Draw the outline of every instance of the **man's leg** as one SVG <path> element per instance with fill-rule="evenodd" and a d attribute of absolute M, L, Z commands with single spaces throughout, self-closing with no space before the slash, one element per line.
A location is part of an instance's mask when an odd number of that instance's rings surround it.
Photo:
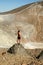
<path fill-rule="evenodd" d="M 17 38 L 17 42 L 18 44 L 18 40 Z"/>
<path fill-rule="evenodd" d="M 20 42 L 18 38 L 17 40 L 17 44 L 21 43 Z"/>
<path fill-rule="evenodd" d="M 21 43 L 21 39 L 19 39 L 19 43 Z"/>

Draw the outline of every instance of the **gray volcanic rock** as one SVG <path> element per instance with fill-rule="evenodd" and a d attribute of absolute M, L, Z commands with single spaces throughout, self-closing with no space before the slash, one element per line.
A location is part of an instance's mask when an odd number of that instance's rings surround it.
<path fill-rule="evenodd" d="M 39 56 L 40 57 L 41 56 L 40 53 L 42 53 L 43 49 L 26 49 L 27 53 L 31 55 L 31 56 L 35 58 Z"/>
<path fill-rule="evenodd" d="M 17 61 L 14 62 L 14 64 L 19 65 L 19 63 L 24 63 L 29 64 L 35 59 L 31 56 L 29 55 L 31 54 L 28 54 L 24 47 L 20 44 L 16 44 L 14 45 L 10 48 L 9 48 L 7 52 L 14 55 L 15 59 L 13 59 Z"/>
<path fill-rule="evenodd" d="M 35 58 L 42 60 L 43 58 L 43 51 L 39 52 L 41 53 Z"/>
<path fill-rule="evenodd" d="M 28 54 L 24 47 L 20 44 L 15 44 L 10 48 L 9 48 L 7 52 L 14 54 L 23 55 L 28 55 Z"/>
<path fill-rule="evenodd" d="M 35 50 L 34 48 L 33 50 L 29 49 L 28 50 L 24 48 L 21 44 L 14 44 L 11 48 L 8 49 L 8 51 L 6 52 L 11 53 L 9 55 L 11 54 L 12 56 L 14 56 L 14 65 L 22 65 L 22 64 L 26 64 L 26 65 L 41 65 L 43 63 L 37 60 L 40 59 L 41 60 L 40 58 L 43 56 L 43 53 L 42 50 L 39 49 L 39 50 L 38 49 Z M 37 59 L 36 57 L 38 57 L 39 56 L 39 58 Z M 12 59 L 11 59 L 12 60 Z M 43 59 L 42 60 L 43 60 Z"/>

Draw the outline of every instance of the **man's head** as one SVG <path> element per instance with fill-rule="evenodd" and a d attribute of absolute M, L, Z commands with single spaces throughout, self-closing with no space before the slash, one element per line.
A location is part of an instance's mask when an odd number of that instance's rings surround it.
<path fill-rule="evenodd" d="M 20 30 L 17 31 L 20 32 Z"/>

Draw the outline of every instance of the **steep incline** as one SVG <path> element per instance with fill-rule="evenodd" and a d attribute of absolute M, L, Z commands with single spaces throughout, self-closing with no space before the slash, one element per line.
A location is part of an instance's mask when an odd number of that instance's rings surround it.
<path fill-rule="evenodd" d="M 11 44 L 11 45 L 15 43 L 16 43 L 17 37 L 17 32 L 19 28 L 21 30 L 22 38 L 21 42 L 22 41 L 21 43 L 27 43 L 31 41 L 32 42 L 36 42 L 36 44 L 40 44 L 38 43 L 41 42 L 39 43 L 43 44 L 43 1 L 41 2 L 39 2 L 26 5 L 11 11 L 3 13 L 0 14 L 0 30 L 1 30 L 0 34 L 1 32 L 0 36 L 1 36 L 0 40 L 0 44 L 2 44 L 2 45 L 6 43 L 7 46 L 7 44 Z M 12 43 L 9 43 L 9 39 L 11 42 Z M 4 35 L 3 33 L 4 31 Z M 8 38 L 7 36 L 8 34 Z M 6 38 L 6 39 L 5 40 L 5 38 Z M 2 40 L 3 40 L 3 41 L 2 42 Z M 33 44 L 34 46 L 34 43 Z M 37 46 L 38 45 L 36 45 L 36 46 Z M 41 45 L 41 46 L 42 46 L 42 45 Z"/>

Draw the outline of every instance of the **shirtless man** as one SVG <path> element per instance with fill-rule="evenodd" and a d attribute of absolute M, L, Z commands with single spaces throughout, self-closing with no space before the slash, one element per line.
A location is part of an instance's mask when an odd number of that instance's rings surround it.
<path fill-rule="evenodd" d="M 20 44 L 21 40 L 21 34 L 20 30 L 18 30 L 17 35 L 18 35 L 17 38 L 17 43 Z"/>

